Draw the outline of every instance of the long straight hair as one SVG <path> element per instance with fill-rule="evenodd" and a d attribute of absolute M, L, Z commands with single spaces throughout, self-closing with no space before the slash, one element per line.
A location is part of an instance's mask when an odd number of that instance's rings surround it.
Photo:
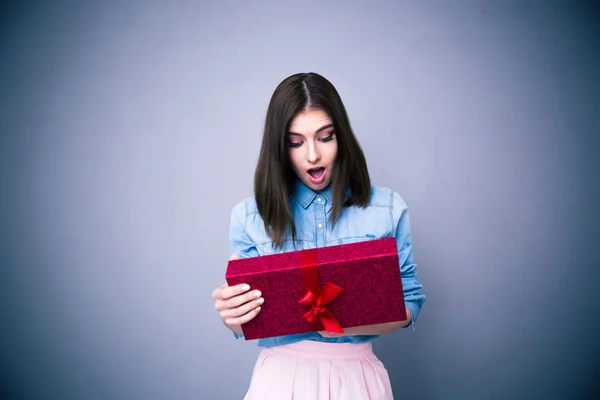
<path fill-rule="evenodd" d="M 296 239 L 296 228 L 289 205 L 289 197 L 293 192 L 297 177 L 292 169 L 286 135 L 292 121 L 299 113 L 309 110 L 324 110 L 332 120 L 338 144 L 338 150 L 333 169 L 332 188 L 333 193 L 331 223 L 335 224 L 343 208 L 355 205 L 365 208 L 369 202 L 371 186 L 365 156 L 352 130 L 343 102 L 333 85 L 321 75 L 314 73 L 300 73 L 291 76 L 282 81 L 275 90 L 271 98 L 267 112 L 262 143 L 254 178 L 254 192 L 258 210 L 264 222 L 265 229 L 275 246 L 282 246 L 287 230 L 291 229 L 292 241 Z M 346 199 L 346 192 L 349 187 L 351 195 Z"/>

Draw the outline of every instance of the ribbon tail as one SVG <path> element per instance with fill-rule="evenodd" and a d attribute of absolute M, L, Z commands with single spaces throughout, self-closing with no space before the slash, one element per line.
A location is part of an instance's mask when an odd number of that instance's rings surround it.
<path fill-rule="evenodd" d="M 322 309 L 319 314 L 320 320 L 325 328 L 327 332 L 334 333 L 344 333 L 343 329 L 336 318 L 328 309 Z"/>

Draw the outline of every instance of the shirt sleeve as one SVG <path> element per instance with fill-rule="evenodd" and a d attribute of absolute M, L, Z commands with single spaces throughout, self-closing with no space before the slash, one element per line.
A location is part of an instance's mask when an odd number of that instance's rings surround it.
<path fill-rule="evenodd" d="M 399 194 L 394 192 L 392 202 L 392 215 L 395 226 L 395 234 L 399 258 L 399 263 L 401 275 L 405 304 L 411 313 L 411 323 L 404 327 L 412 326 L 414 330 L 420 312 L 426 301 L 426 297 L 422 292 L 422 285 L 418 282 L 417 266 L 414 261 L 414 256 L 410 226 L 410 220 L 407 206 Z"/>
<path fill-rule="evenodd" d="M 255 245 L 247 233 L 245 226 L 247 218 L 246 206 L 246 202 L 242 202 L 234 207 L 231 213 L 229 235 L 229 245 L 230 255 L 236 254 L 241 258 L 246 258 L 255 257 L 259 255 Z M 236 339 L 243 338 L 245 335 L 233 332 L 233 334 Z"/>
<path fill-rule="evenodd" d="M 234 207 L 231 214 L 229 236 L 229 245 L 230 255 L 236 254 L 241 258 L 249 258 L 259 256 L 256 246 L 246 231 L 247 211 L 246 202 L 242 202 Z"/>

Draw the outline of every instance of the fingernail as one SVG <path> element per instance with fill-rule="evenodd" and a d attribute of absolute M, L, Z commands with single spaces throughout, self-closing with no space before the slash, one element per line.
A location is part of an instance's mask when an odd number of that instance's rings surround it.
<path fill-rule="evenodd" d="M 250 286 L 246 284 L 244 284 L 242 288 L 243 291 L 247 291 L 250 290 Z"/>
<path fill-rule="evenodd" d="M 258 291 L 255 291 L 253 295 L 256 297 L 260 297 L 261 296 L 261 292 L 257 290 Z"/>
<path fill-rule="evenodd" d="M 263 300 L 265 299 L 261 298 L 257 300 L 257 304 L 261 304 L 265 301 Z"/>
<path fill-rule="evenodd" d="M 258 313 L 261 309 L 261 307 L 258 307 L 254 310 Z"/>

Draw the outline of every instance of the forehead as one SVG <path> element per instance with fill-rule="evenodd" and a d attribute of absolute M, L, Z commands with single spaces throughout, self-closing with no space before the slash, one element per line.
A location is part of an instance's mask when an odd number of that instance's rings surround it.
<path fill-rule="evenodd" d="M 316 132 L 321 127 L 331 124 L 332 121 L 328 114 L 322 110 L 308 110 L 295 116 L 290 125 L 289 130 L 290 132 L 302 134 L 311 134 Z"/>

